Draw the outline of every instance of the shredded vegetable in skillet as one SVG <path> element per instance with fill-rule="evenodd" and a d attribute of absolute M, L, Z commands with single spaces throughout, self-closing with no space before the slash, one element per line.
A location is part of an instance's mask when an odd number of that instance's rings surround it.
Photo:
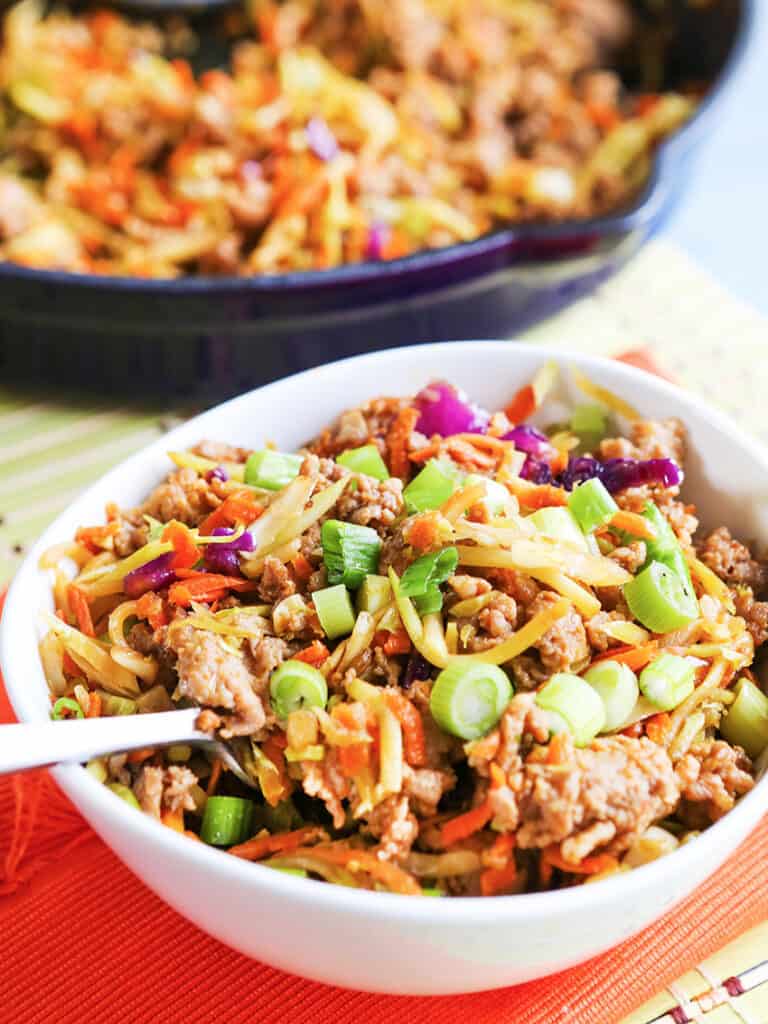
<path fill-rule="evenodd" d="M 43 13 L 39 0 L 21 0 L 5 16 L 0 47 L 0 259 L 37 268 L 160 278 L 191 274 L 249 275 L 326 268 L 362 261 L 386 260 L 475 238 L 505 223 L 581 219 L 621 207 L 645 182 L 656 143 L 690 117 L 695 100 L 679 94 L 630 94 L 610 68 L 633 29 L 625 0 L 290 0 L 249 0 L 246 14 L 228 14 L 225 27 L 236 39 L 229 69 L 215 68 L 195 77 L 191 65 L 198 41 L 188 24 L 133 22 L 110 10 Z"/>
<path fill-rule="evenodd" d="M 206 754 L 181 745 L 92 760 L 87 769 L 129 803 L 181 833 L 273 868 L 346 886 L 444 896 L 511 894 L 576 885 L 632 869 L 691 840 L 751 789 L 768 739 L 768 699 L 753 669 L 768 635 L 768 567 L 723 526 L 700 538 L 695 508 L 682 500 L 686 434 L 679 420 L 646 421 L 605 391 L 603 404 L 573 402 L 569 422 L 546 393 L 562 385 L 549 365 L 493 415 L 472 405 L 453 385 L 437 381 L 412 398 L 379 398 L 349 410 L 298 454 L 204 441 L 191 451 L 170 453 L 176 467 L 138 509 L 107 508 L 106 524 L 81 526 L 72 542 L 48 551 L 42 564 L 52 571 L 56 614 L 46 614 L 41 650 L 55 718 L 134 714 L 196 704 L 200 727 L 232 742 L 256 787 L 251 790 Z M 610 491 L 598 473 L 564 487 L 569 465 L 586 457 L 600 466 L 664 463 L 667 472 Z M 521 473 L 529 458 L 546 459 L 550 481 L 534 484 Z M 571 424 L 586 424 L 587 441 Z M 561 419 L 547 422 L 550 405 Z"/>

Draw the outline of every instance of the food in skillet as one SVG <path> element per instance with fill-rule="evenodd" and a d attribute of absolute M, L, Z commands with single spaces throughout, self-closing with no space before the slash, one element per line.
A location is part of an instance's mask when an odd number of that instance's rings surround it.
<path fill-rule="evenodd" d="M 768 743 L 768 700 L 751 668 L 768 635 L 767 568 L 723 526 L 698 541 L 696 510 L 680 498 L 686 444 L 682 422 L 642 420 L 627 404 L 573 373 L 592 401 L 572 406 L 567 420 L 540 431 L 529 424 L 558 374 L 550 363 L 499 412 L 489 416 L 448 383 L 434 383 L 411 399 L 379 398 L 349 411 L 298 454 L 204 442 L 191 451 L 170 453 L 177 468 L 136 510 L 108 507 L 106 525 L 81 527 L 73 542 L 48 551 L 43 564 L 54 569 L 55 608 L 41 646 L 55 717 L 131 714 L 198 704 L 200 726 L 238 744 L 257 793 L 187 746 L 93 760 L 87 769 L 130 803 L 172 827 L 245 858 L 340 884 L 437 895 L 489 895 L 564 887 L 625 871 L 673 850 L 727 812 L 754 784 L 756 760 Z"/>
<path fill-rule="evenodd" d="M 625 204 L 647 177 L 655 144 L 689 117 L 694 101 L 679 94 L 630 94 L 610 68 L 633 29 L 625 0 L 302 0 L 251 0 L 228 70 L 211 69 L 196 79 L 191 68 L 197 41 L 187 25 L 132 22 L 108 10 L 43 15 L 37 0 L 22 0 L 5 16 L 0 53 L 0 259 L 38 268 L 162 278 L 188 274 L 248 275 L 332 267 L 367 260 L 385 260 L 476 238 L 501 224 L 534 220 L 557 221 L 598 215 Z"/>

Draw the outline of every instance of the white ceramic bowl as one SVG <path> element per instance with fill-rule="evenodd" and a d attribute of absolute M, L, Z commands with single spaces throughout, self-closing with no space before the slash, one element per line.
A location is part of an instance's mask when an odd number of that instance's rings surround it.
<path fill-rule="evenodd" d="M 490 989 L 536 978 L 580 962 L 622 941 L 661 915 L 718 867 L 768 810 L 768 780 L 764 780 L 726 817 L 674 854 L 627 874 L 595 884 L 557 892 L 481 899 L 423 899 L 353 890 L 284 875 L 190 841 L 129 808 L 77 765 L 54 768 L 56 780 L 100 835 L 135 874 L 180 913 L 233 948 L 281 968 L 327 983 L 386 993 L 441 994 Z M 468 342 L 390 350 L 314 369 L 247 394 L 190 421 L 113 470 L 72 505 L 34 546 L 11 587 L 2 624 L 2 665 L 10 698 L 20 720 L 41 720 L 49 713 L 46 687 L 37 652 L 37 609 L 50 606 L 49 580 L 36 567 L 41 550 L 71 537 L 79 524 L 99 522 L 108 499 L 127 507 L 139 502 L 170 469 L 164 453 L 210 438 L 256 447 L 271 438 L 285 449 L 300 445 L 345 408 L 376 395 L 413 393 L 436 375 L 464 386 L 472 397 L 492 409 L 501 408 L 546 358 L 563 358 L 562 353 L 501 342 Z M 564 358 L 633 403 L 646 416 L 680 415 L 690 431 L 685 495 L 699 506 L 705 527 L 726 523 L 739 535 L 768 544 L 768 456 L 717 412 L 662 381 L 617 363 L 570 355 Z"/>

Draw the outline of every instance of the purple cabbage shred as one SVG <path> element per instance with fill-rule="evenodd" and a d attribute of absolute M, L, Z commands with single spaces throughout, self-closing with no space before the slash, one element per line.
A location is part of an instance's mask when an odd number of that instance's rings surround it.
<path fill-rule="evenodd" d="M 226 469 L 222 466 L 218 466 L 211 470 L 210 470 L 205 473 L 205 479 L 210 482 L 215 479 L 221 482 L 227 482 L 230 478 Z"/>
<path fill-rule="evenodd" d="M 206 566 L 213 571 L 227 575 L 234 576 L 242 575 L 240 567 L 239 552 L 253 551 L 254 547 L 253 536 L 246 531 L 230 543 L 206 544 L 204 559 Z M 214 530 L 212 536 L 225 536 L 235 533 L 231 528 L 219 527 Z"/>
<path fill-rule="evenodd" d="M 408 689 L 416 680 L 425 680 L 430 678 L 432 669 L 430 664 L 417 652 L 413 651 L 409 656 L 401 683 L 402 688 Z"/>
<path fill-rule="evenodd" d="M 316 116 L 310 119 L 306 127 L 306 136 L 310 150 L 321 160 L 326 162 L 331 160 L 339 153 L 339 146 L 336 138 L 326 122 L 323 118 Z"/>
<path fill-rule="evenodd" d="M 521 478 L 535 484 L 548 484 L 552 482 L 553 478 L 552 472 L 548 462 L 538 459 L 531 455 L 528 455 L 520 472 Z"/>
<path fill-rule="evenodd" d="M 384 251 L 390 237 L 390 227 L 386 223 L 380 222 L 376 222 L 370 226 L 367 239 L 365 251 L 365 256 L 366 260 L 375 261 L 381 261 L 384 257 Z"/>
<path fill-rule="evenodd" d="M 176 578 L 174 570 L 171 566 L 175 556 L 175 552 L 169 551 L 148 562 L 127 574 L 123 580 L 123 589 L 130 598 L 137 598 L 151 590 L 156 591 L 174 582 Z"/>
<path fill-rule="evenodd" d="M 502 440 L 514 442 L 516 449 L 541 460 L 548 458 L 555 452 L 547 436 L 535 428 L 526 424 L 523 424 L 515 427 L 504 436 Z"/>
<path fill-rule="evenodd" d="M 569 490 L 589 479 L 598 478 L 610 493 L 617 493 L 628 488 L 639 487 L 648 484 L 658 484 L 664 487 L 680 486 L 684 474 L 673 460 L 664 458 L 660 459 L 640 460 L 615 458 L 602 463 L 591 456 L 578 456 L 570 459 L 567 467 L 561 475 L 560 482 L 565 489 Z"/>
<path fill-rule="evenodd" d="M 490 413 L 471 403 L 463 392 L 447 382 L 437 381 L 431 383 L 415 397 L 414 404 L 420 413 L 420 417 L 416 425 L 416 430 L 428 437 L 435 435 L 446 437 L 459 433 L 486 433 L 490 419 Z"/>

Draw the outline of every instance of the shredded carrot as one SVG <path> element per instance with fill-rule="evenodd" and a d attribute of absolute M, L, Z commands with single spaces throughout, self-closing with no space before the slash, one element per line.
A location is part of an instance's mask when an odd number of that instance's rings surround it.
<path fill-rule="evenodd" d="M 389 468 L 391 475 L 407 481 L 410 476 L 410 463 L 408 451 L 409 440 L 419 418 L 419 411 L 407 405 L 399 411 L 388 432 L 386 440 L 389 462 Z"/>
<path fill-rule="evenodd" d="M 548 484 L 533 484 L 518 478 L 514 478 L 506 482 L 506 486 L 527 510 L 536 510 L 547 507 L 562 507 L 568 504 L 568 492 L 561 488 Z"/>
<path fill-rule="evenodd" d="M 85 527 L 80 527 L 77 531 L 75 537 L 76 542 L 84 545 L 92 554 L 96 554 L 103 550 L 107 541 L 118 533 L 120 528 L 119 522 L 115 520 L 101 526 Z"/>
<path fill-rule="evenodd" d="M 408 525 L 408 542 L 416 551 L 425 552 L 436 544 L 438 533 L 438 518 L 434 512 L 427 512 L 414 517 Z"/>
<path fill-rule="evenodd" d="M 66 650 L 64 652 L 62 658 L 62 668 L 65 675 L 72 678 L 76 678 L 82 676 L 82 671 Z"/>
<path fill-rule="evenodd" d="M 251 490 L 242 489 L 234 492 L 199 525 L 199 536 L 211 536 L 214 530 L 220 527 L 231 526 L 238 524 L 248 525 L 260 517 L 264 510 Z"/>
<path fill-rule="evenodd" d="M 126 759 L 129 764 L 139 764 L 153 756 L 155 753 L 155 748 L 144 748 L 132 751 L 128 754 Z"/>
<path fill-rule="evenodd" d="M 385 630 L 379 631 L 374 635 L 373 642 L 373 646 L 378 646 L 382 648 L 385 655 L 392 656 L 409 653 L 412 647 L 410 638 L 407 632 L 403 628 L 394 632 Z"/>
<path fill-rule="evenodd" d="M 642 516 L 638 514 L 622 510 L 614 514 L 610 522 L 610 526 L 618 530 L 625 532 L 642 539 L 652 540 L 656 538 L 656 533 L 651 524 Z"/>
<path fill-rule="evenodd" d="M 295 849 L 306 843 L 327 840 L 328 837 L 324 830 L 316 826 L 308 826 L 290 832 L 267 835 L 257 836 L 243 843 L 230 848 L 228 852 L 234 856 L 251 861 L 261 860 L 270 855 Z"/>
<path fill-rule="evenodd" d="M 254 581 L 210 573 L 196 573 L 192 570 L 177 570 L 177 574 L 182 580 L 171 585 L 168 592 L 169 603 L 184 607 L 189 607 L 193 601 L 208 603 L 224 597 L 231 590 L 240 592 L 252 590 L 256 587 Z"/>
<path fill-rule="evenodd" d="M 325 644 L 318 640 L 315 641 L 292 656 L 294 660 L 298 660 L 310 665 L 315 666 L 323 663 L 329 656 L 329 651 Z"/>
<path fill-rule="evenodd" d="M 67 588 L 67 596 L 70 607 L 75 614 L 79 630 L 86 635 L 91 637 L 95 637 L 95 632 L 88 602 L 82 591 L 72 582 Z"/>
<path fill-rule="evenodd" d="M 548 745 L 546 763 L 550 765 L 561 765 L 567 763 L 571 741 L 568 732 L 561 732 L 552 737 Z"/>
<path fill-rule="evenodd" d="M 666 712 L 662 712 L 649 718 L 645 724 L 645 730 L 646 736 L 654 742 L 659 744 L 663 744 L 665 740 L 666 734 L 670 721 L 670 715 Z"/>
<path fill-rule="evenodd" d="M 171 563 L 171 569 L 188 569 L 195 565 L 200 559 L 201 555 L 194 541 L 192 533 L 187 526 L 176 521 L 172 521 L 166 525 L 161 536 L 161 540 L 170 542 L 173 546 L 174 557 Z"/>
<path fill-rule="evenodd" d="M 153 591 L 148 591 L 138 599 L 136 609 L 137 617 L 147 619 L 152 629 L 157 629 L 169 623 L 169 617 L 166 613 L 162 598 L 158 594 Z"/>
<path fill-rule="evenodd" d="M 424 447 L 416 450 L 409 453 L 409 461 L 419 463 L 425 462 L 432 458 L 436 457 L 439 453 L 439 440 L 434 440 Z"/>
<path fill-rule="evenodd" d="M 370 765 L 371 743 L 360 742 L 336 748 L 340 772 L 347 778 L 353 778 L 364 773 Z"/>
<path fill-rule="evenodd" d="M 294 851 L 298 855 L 305 854 L 322 862 L 343 867 L 354 873 L 362 872 L 386 886 L 390 891 L 408 895 L 421 895 L 421 887 L 412 876 L 393 863 L 381 860 L 372 852 L 341 843 L 331 846 L 321 846 L 304 849 L 299 848 Z"/>
<path fill-rule="evenodd" d="M 161 823 L 166 826 L 180 833 L 184 833 L 185 829 L 184 817 L 184 813 L 183 809 L 179 808 L 175 810 L 166 809 L 161 813 Z"/>
<path fill-rule="evenodd" d="M 507 778 L 502 768 L 495 762 L 490 762 L 489 769 L 492 789 L 497 789 L 507 785 Z"/>
<path fill-rule="evenodd" d="M 522 423 L 528 419 L 536 410 L 536 397 L 533 385 L 529 384 L 521 388 L 515 395 L 504 411 L 507 417 L 514 426 Z"/>
<path fill-rule="evenodd" d="M 302 582 L 308 581 L 314 571 L 313 566 L 303 554 L 298 554 L 291 562 L 297 579 Z"/>
<path fill-rule="evenodd" d="M 480 874 L 480 889 L 483 896 L 499 895 L 509 890 L 515 883 L 517 879 L 517 868 L 514 858 L 510 857 L 508 862 L 503 868 L 487 868 Z"/>
<path fill-rule="evenodd" d="M 385 695 L 386 702 L 399 721 L 403 731 L 403 751 L 406 762 L 413 767 L 423 767 L 426 763 L 426 749 L 424 729 L 422 718 L 414 704 L 398 690 L 388 690 Z"/>
<path fill-rule="evenodd" d="M 213 761 L 211 772 L 206 789 L 206 796 L 213 796 L 216 792 L 223 769 L 223 765 L 221 759 L 217 758 Z"/>
<path fill-rule="evenodd" d="M 472 443 L 457 437 L 451 437 L 446 440 L 445 447 L 450 457 L 460 465 L 475 469 L 481 472 L 488 472 L 494 469 L 498 461 L 497 456 L 488 454 L 481 451 Z"/>
<path fill-rule="evenodd" d="M 443 843 L 446 847 L 467 838 L 485 827 L 494 815 L 489 802 L 485 802 L 465 813 L 449 820 L 443 824 L 441 834 Z"/>
<path fill-rule="evenodd" d="M 88 706 L 86 714 L 86 718 L 95 718 L 100 717 L 102 709 L 102 699 L 99 693 L 95 692 L 89 693 Z"/>
<path fill-rule="evenodd" d="M 646 666 L 655 656 L 658 650 L 658 645 L 655 640 L 637 647 L 626 646 L 611 648 L 593 658 L 592 665 L 605 660 L 612 660 L 626 665 L 635 672 Z"/>
<path fill-rule="evenodd" d="M 621 734 L 632 738 L 638 738 L 643 735 L 644 728 L 644 724 L 642 721 L 638 721 L 624 729 L 620 730 Z"/>
<path fill-rule="evenodd" d="M 618 860 L 610 854 L 600 854 L 584 858 L 579 862 L 572 862 L 565 859 L 560 852 L 559 846 L 547 847 L 541 854 L 551 866 L 567 873 L 589 875 L 600 873 L 618 866 Z"/>
<path fill-rule="evenodd" d="M 461 433 L 453 436 L 477 448 L 486 449 L 494 454 L 503 456 L 506 455 L 509 449 L 514 447 L 513 443 L 487 434 Z"/>
<path fill-rule="evenodd" d="M 482 500 L 486 492 L 486 486 L 482 483 L 477 483 L 456 491 L 440 508 L 440 514 L 451 523 L 456 522 L 463 513 Z"/>

